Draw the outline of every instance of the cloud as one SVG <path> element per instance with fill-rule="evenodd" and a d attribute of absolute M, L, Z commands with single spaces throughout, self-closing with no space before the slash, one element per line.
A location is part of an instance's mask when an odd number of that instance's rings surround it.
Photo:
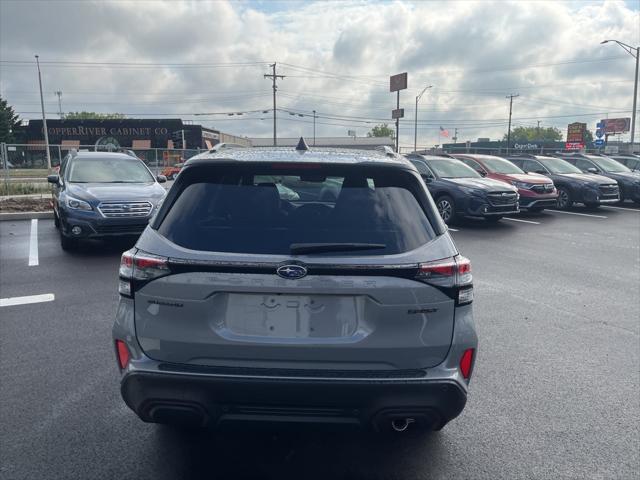
<path fill-rule="evenodd" d="M 0 60 L 31 60 L 36 52 L 43 61 L 117 62 L 137 65 L 82 66 L 67 67 L 43 64 L 43 80 L 48 111 L 58 110 L 54 90 L 62 89 L 64 110 L 89 110 L 135 114 L 167 113 L 240 135 L 269 136 L 271 131 L 270 113 L 238 116 L 192 116 L 183 114 L 259 110 L 271 108 L 271 83 L 262 76 L 270 71 L 266 62 L 278 61 L 278 71 L 287 77 L 279 81 L 279 106 L 297 112 L 319 112 L 317 135 L 345 135 L 348 128 L 363 136 L 374 124 L 389 119 L 396 97 L 388 92 L 388 75 L 409 71 L 409 89 L 400 95 L 407 117 L 402 123 L 401 143 L 412 144 L 415 94 L 428 84 L 434 86 L 420 101 L 420 136 L 422 144 L 434 144 L 439 126 L 460 129 L 460 139 L 500 138 L 506 129 L 507 93 L 521 93 L 514 103 L 514 123 L 561 127 L 580 119 L 592 125 L 606 111 L 612 116 L 629 116 L 631 105 L 634 60 L 614 44 L 599 45 L 604 38 L 615 38 L 636 46 L 640 41 L 639 12 L 628 2 L 608 0 L 601 2 L 404 2 L 210 2 L 200 1 L 0 2 Z M 21 112 L 39 111 L 35 66 L 1 63 L 0 93 Z M 288 136 L 311 133 L 312 118 L 279 113 L 279 135 Z M 217 63 L 217 67 L 169 66 L 144 67 L 144 63 L 169 64 Z M 36 118 L 38 114 L 22 113 L 23 118 Z"/>

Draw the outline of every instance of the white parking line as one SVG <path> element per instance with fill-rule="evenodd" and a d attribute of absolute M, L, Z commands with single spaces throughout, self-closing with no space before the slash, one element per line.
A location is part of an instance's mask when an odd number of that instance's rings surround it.
<path fill-rule="evenodd" d="M 637 209 L 632 207 L 620 207 L 612 206 L 606 205 L 608 206 L 603 206 L 600 208 L 613 209 L 622 210 L 627 211 L 640 212 L 640 210 Z"/>
<path fill-rule="evenodd" d="M 12 306 L 45 302 L 53 301 L 55 298 L 54 294 L 48 293 L 50 294 L 45 294 L 28 296 L 16 297 L 0 298 L 0 307 Z"/>
<path fill-rule="evenodd" d="M 518 222 L 527 223 L 531 224 L 540 225 L 540 222 L 531 221 L 527 220 L 513 218 L 507 217 L 503 217 L 504 220 L 506 220 Z"/>
<path fill-rule="evenodd" d="M 458 232 L 459 230 L 451 228 L 448 228 L 449 231 Z"/>
<path fill-rule="evenodd" d="M 589 214 L 575 212 L 561 211 L 562 210 L 547 209 L 547 211 L 555 212 L 558 213 L 574 215 L 590 217 L 597 218 L 605 219 L 609 217 L 605 216 Z"/>
<path fill-rule="evenodd" d="M 29 257 L 28 266 L 36 266 L 39 264 L 38 247 L 38 219 L 31 219 L 30 242 Z"/>

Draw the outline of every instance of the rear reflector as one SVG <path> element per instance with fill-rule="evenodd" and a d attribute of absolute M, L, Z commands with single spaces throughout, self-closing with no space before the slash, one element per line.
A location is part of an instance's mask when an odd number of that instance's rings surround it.
<path fill-rule="evenodd" d="M 116 346 L 116 350 L 118 362 L 120 367 L 120 369 L 124 369 L 128 364 L 130 359 L 130 355 L 127 347 L 125 343 L 121 340 L 116 340 L 115 342 Z"/>
<path fill-rule="evenodd" d="M 468 380 L 470 378 L 473 362 L 474 352 L 474 348 L 469 349 L 465 350 L 461 358 L 460 363 L 460 370 L 464 378 Z"/>
<path fill-rule="evenodd" d="M 474 298 L 474 294 L 473 287 L 466 287 L 468 288 L 460 289 L 458 292 L 458 305 L 463 305 L 467 304 L 472 303 Z"/>

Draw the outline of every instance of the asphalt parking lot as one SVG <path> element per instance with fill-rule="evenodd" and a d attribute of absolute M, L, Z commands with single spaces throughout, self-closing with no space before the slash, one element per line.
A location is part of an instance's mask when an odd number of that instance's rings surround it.
<path fill-rule="evenodd" d="M 480 346 L 468 404 L 463 414 L 442 431 L 421 437 L 380 438 L 374 435 L 318 432 L 177 433 L 165 427 L 142 423 L 122 402 L 119 392 L 119 379 L 111 341 L 111 330 L 117 298 L 116 283 L 120 252 L 130 245 L 91 244 L 73 255 L 62 252 L 52 220 L 0 222 L 0 476 L 4 479 L 136 478 L 143 479 L 226 478 L 371 478 L 390 479 L 638 478 L 640 468 L 640 210 L 631 206 L 526 215 L 503 220 L 498 226 L 471 221 L 453 227 L 452 235 L 461 252 L 472 260 L 476 293 L 475 310 Z M 14 305 L 19 297 L 35 295 L 38 302 Z"/>

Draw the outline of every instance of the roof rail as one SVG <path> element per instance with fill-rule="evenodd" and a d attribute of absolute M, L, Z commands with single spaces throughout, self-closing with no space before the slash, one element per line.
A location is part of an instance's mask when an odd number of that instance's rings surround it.
<path fill-rule="evenodd" d="M 500 155 L 504 157 L 523 158 L 533 158 L 535 159 L 537 155 L 529 153 L 506 153 Z"/>

